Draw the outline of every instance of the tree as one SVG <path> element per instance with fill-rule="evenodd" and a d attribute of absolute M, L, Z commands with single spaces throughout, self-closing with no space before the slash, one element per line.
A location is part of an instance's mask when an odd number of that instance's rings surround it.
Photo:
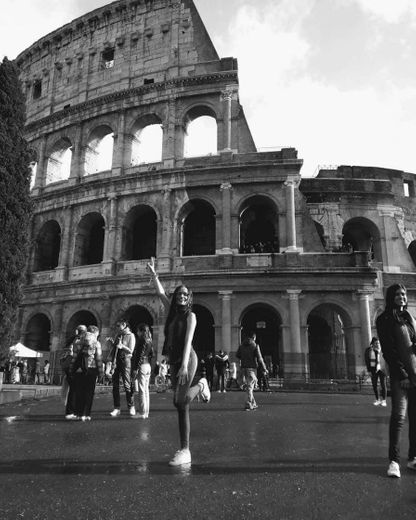
<path fill-rule="evenodd" d="M 10 344 L 11 337 L 17 316 L 18 307 L 22 300 L 25 269 L 29 253 L 29 227 L 32 211 L 29 191 L 30 187 L 30 173 L 29 164 L 32 158 L 32 154 L 28 144 L 24 137 L 25 109 L 25 103 L 18 76 L 18 70 L 14 63 L 5 58 L 0 65 L 0 356 L 4 357 Z"/>

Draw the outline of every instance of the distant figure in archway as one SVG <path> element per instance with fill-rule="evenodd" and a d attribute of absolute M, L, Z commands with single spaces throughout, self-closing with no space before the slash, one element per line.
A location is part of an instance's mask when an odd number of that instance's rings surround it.
<path fill-rule="evenodd" d="M 373 337 L 369 346 L 365 352 L 365 360 L 367 369 L 370 374 L 374 393 L 376 399 L 373 404 L 376 406 L 380 405 L 384 407 L 387 406 L 386 399 L 387 392 L 386 385 L 386 375 L 384 363 L 381 353 L 380 343 L 377 337 Z M 381 391 L 381 400 L 378 388 L 378 381 L 380 381 Z"/>

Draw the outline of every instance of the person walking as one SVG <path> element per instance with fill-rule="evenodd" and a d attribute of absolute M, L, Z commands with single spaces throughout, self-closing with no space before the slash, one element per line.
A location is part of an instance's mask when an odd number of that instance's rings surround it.
<path fill-rule="evenodd" d="M 229 364 L 228 355 L 221 348 L 217 354 L 216 353 L 215 360 L 215 366 L 217 374 L 217 391 L 225 393 L 226 392 L 225 385 L 225 377 Z"/>
<path fill-rule="evenodd" d="M 172 467 L 191 463 L 190 440 L 190 416 L 189 412 L 190 404 L 195 397 L 199 395 L 204 402 L 209 402 L 211 396 L 207 380 L 202 377 L 196 384 L 192 384 L 197 370 L 198 358 L 192 346 L 196 324 L 196 317 L 192 310 L 193 295 L 190 289 L 183 285 L 177 286 L 170 301 L 167 296 L 155 270 L 153 257 L 151 262 L 147 264 L 152 276 L 153 282 L 157 293 L 168 313 L 164 329 L 165 340 L 162 354 L 168 357 L 171 373 L 171 379 L 174 391 L 174 404 L 178 413 L 180 441 L 180 448 L 169 463 Z"/>
<path fill-rule="evenodd" d="M 149 389 L 151 372 L 151 361 L 153 357 L 152 334 L 149 326 L 144 323 L 140 323 L 137 327 L 137 340 L 135 349 L 132 358 L 132 364 L 131 391 L 134 396 L 134 384 L 137 377 L 138 385 L 138 417 L 145 419 L 149 417 L 150 401 Z"/>
<path fill-rule="evenodd" d="M 233 383 L 237 389 L 240 390 L 240 387 L 238 383 L 237 376 L 237 363 L 234 361 L 229 364 L 229 378 L 227 384 L 227 390 L 231 390 Z"/>
<path fill-rule="evenodd" d="M 407 467 L 412 470 L 416 470 L 416 322 L 407 309 L 407 292 L 405 287 L 399 283 L 387 288 L 385 302 L 385 311 L 376 319 L 376 327 L 383 355 L 389 367 L 391 398 L 391 412 L 389 428 L 389 464 L 387 472 L 388 477 L 400 478 L 400 441 L 407 411 L 409 423 L 409 442 Z"/>
<path fill-rule="evenodd" d="M 122 318 L 117 323 L 118 333 L 113 340 L 109 340 L 113 345 L 111 356 L 113 364 L 113 372 L 112 379 L 114 408 L 110 414 L 113 418 L 121 415 L 120 402 L 120 376 L 121 376 L 126 396 L 127 405 L 130 415 L 134 416 L 136 413 L 134 405 L 131 384 L 131 360 L 135 347 L 135 336 L 131 331 L 128 323 L 126 319 Z"/>
<path fill-rule="evenodd" d="M 50 365 L 48 360 L 45 360 L 44 363 L 43 371 L 44 375 L 44 384 L 49 384 L 50 381 L 49 376 L 50 369 Z"/>
<path fill-rule="evenodd" d="M 257 366 L 260 365 L 265 373 L 267 373 L 267 369 L 263 360 L 259 346 L 256 342 L 256 335 L 254 332 L 250 332 L 242 342 L 237 351 L 236 356 L 240 361 L 243 374 L 245 381 L 247 393 L 247 400 L 245 406 L 245 410 L 249 411 L 258 408 L 257 404 L 254 397 L 254 389 L 257 382 Z"/>
<path fill-rule="evenodd" d="M 212 391 L 213 387 L 214 374 L 214 370 L 215 360 L 212 352 L 209 352 L 205 359 L 205 363 L 206 379 L 207 379 L 210 391 Z"/>
<path fill-rule="evenodd" d="M 63 351 L 60 361 L 61 368 L 63 372 L 64 376 L 62 384 L 62 392 L 65 404 L 65 420 L 73 420 L 77 419 L 76 410 L 76 398 L 77 392 L 76 390 L 80 375 L 82 371 L 80 367 L 75 367 L 75 361 L 81 348 L 82 341 L 87 331 L 87 327 L 85 325 L 79 324 L 75 330 L 75 334 L 67 344 Z"/>
<path fill-rule="evenodd" d="M 373 405 L 387 407 L 386 398 L 387 393 L 386 380 L 386 374 L 382 357 L 380 343 L 377 337 L 373 337 L 368 348 L 365 350 L 365 361 L 367 370 L 370 374 L 375 398 Z M 380 381 L 381 392 L 378 391 L 378 381 Z"/>

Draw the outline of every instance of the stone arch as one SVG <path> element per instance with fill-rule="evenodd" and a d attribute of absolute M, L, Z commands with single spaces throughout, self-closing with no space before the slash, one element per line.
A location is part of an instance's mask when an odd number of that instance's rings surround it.
<path fill-rule="evenodd" d="M 69 137 L 60 137 L 53 145 L 48 156 L 46 168 L 46 175 L 45 184 L 48 184 L 68 179 L 70 176 L 71 171 L 72 151 L 73 147 Z"/>
<path fill-rule="evenodd" d="M 98 320 L 95 314 L 88 310 L 83 309 L 79 310 L 72 315 L 67 322 L 65 333 L 65 344 L 68 344 L 73 341 L 76 327 L 80 325 L 91 326 L 89 325 L 99 326 Z"/>
<path fill-rule="evenodd" d="M 211 204 L 202 199 L 192 199 L 185 204 L 181 211 L 180 225 L 181 233 L 181 248 L 182 256 L 207 255 L 214 255 L 216 243 L 216 229 L 215 210 Z"/>
<path fill-rule="evenodd" d="M 120 314 L 119 318 L 122 317 L 126 318 L 130 325 L 132 332 L 136 334 L 137 326 L 141 323 L 146 323 L 152 329 L 154 324 L 154 320 L 152 315 L 149 310 L 145 307 L 141 305 L 132 305 Z"/>
<path fill-rule="evenodd" d="M 25 346 L 34 350 L 43 351 L 50 351 L 51 339 L 51 320 L 45 313 L 42 312 L 32 315 L 26 324 L 24 338 Z"/>
<path fill-rule="evenodd" d="M 311 379 L 349 379 L 355 377 L 355 362 L 351 324 L 352 324 L 350 316 L 346 311 L 338 305 L 333 303 L 319 303 L 310 312 L 307 317 L 308 335 L 309 359 L 309 373 Z"/>
<path fill-rule="evenodd" d="M 239 210 L 240 244 L 240 253 L 262 253 L 279 252 L 279 233 L 278 210 L 274 201 L 268 197 L 261 195 L 254 195 L 244 201 Z"/>
<path fill-rule="evenodd" d="M 189 157 L 209 155 L 215 155 L 218 150 L 218 135 L 217 116 L 214 110 L 210 106 L 201 104 L 193 107 L 188 110 L 184 116 L 183 125 L 185 137 L 184 140 L 184 149 L 183 153 L 184 157 Z"/>
<path fill-rule="evenodd" d="M 74 257 L 74 266 L 88 265 L 100 263 L 103 259 L 104 245 L 104 235 L 105 221 L 101 214 L 97 212 L 90 212 L 82 217 L 78 224 L 76 233 Z"/>
<path fill-rule="evenodd" d="M 85 175 L 89 175 L 103 171 L 111 170 L 114 144 L 114 133 L 110 126 L 103 124 L 93 129 L 90 133 L 85 150 L 84 169 Z"/>
<path fill-rule="evenodd" d="M 278 311 L 270 305 L 260 302 L 258 303 L 253 303 L 244 309 L 241 314 L 239 322 L 241 334 L 240 342 L 243 338 L 243 336 L 251 331 L 255 332 L 257 337 L 257 342 L 259 345 L 267 366 L 271 364 L 275 367 L 282 367 L 283 359 L 282 336 L 281 330 L 282 320 Z"/>
<path fill-rule="evenodd" d="M 416 267 L 416 240 L 414 240 L 409 244 L 408 249 L 408 251 L 415 267 Z"/>
<path fill-rule="evenodd" d="M 215 323 L 213 315 L 207 307 L 203 305 L 194 303 L 193 310 L 196 316 L 197 322 L 193 343 L 194 350 L 197 354 L 199 359 L 203 359 L 207 356 L 209 352 L 215 352 Z"/>
<path fill-rule="evenodd" d="M 42 271 L 54 269 L 58 266 L 61 242 L 61 230 L 60 226 L 56 220 L 50 220 L 43 224 L 38 233 L 36 239 L 36 243 L 34 267 L 34 271 Z"/>
<path fill-rule="evenodd" d="M 157 216 L 155 210 L 147 205 L 144 204 L 135 206 L 128 211 L 123 224 L 122 233 L 122 260 L 138 260 L 152 257 L 156 257 L 157 229 Z"/>
<path fill-rule="evenodd" d="M 376 224 L 367 218 L 363 217 L 355 217 L 345 222 L 342 230 L 343 236 L 342 240 L 343 248 L 347 250 L 351 249 L 355 251 L 368 251 L 372 259 L 381 263 L 382 259 L 380 236 L 380 232 Z"/>
<path fill-rule="evenodd" d="M 129 157 L 130 155 L 130 165 L 133 166 L 145 163 L 159 162 L 162 160 L 163 138 L 163 127 L 161 118 L 155 114 L 149 114 L 139 118 L 135 123 L 131 129 Z"/>

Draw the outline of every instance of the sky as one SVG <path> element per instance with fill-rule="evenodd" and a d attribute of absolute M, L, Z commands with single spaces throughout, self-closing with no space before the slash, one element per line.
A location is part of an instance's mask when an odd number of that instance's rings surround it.
<path fill-rule="evenodd" d="M 304 163 L 302 176 L 312 176 L 323 166 L 354 165 L 386 167 L 416 173 L 416 0 L 194 0 L 220 57 L 233 56 L 239 60 L 240 100 L 257 146 L 259 150 L 277 149 L 288 146 L 295 147 Z M 12 59 L 38 39 L 77 17 L 110 2 L 99 0 L 1 0 L 2 14 L 0 21 L 0 59 L 5 55 Z"/>

